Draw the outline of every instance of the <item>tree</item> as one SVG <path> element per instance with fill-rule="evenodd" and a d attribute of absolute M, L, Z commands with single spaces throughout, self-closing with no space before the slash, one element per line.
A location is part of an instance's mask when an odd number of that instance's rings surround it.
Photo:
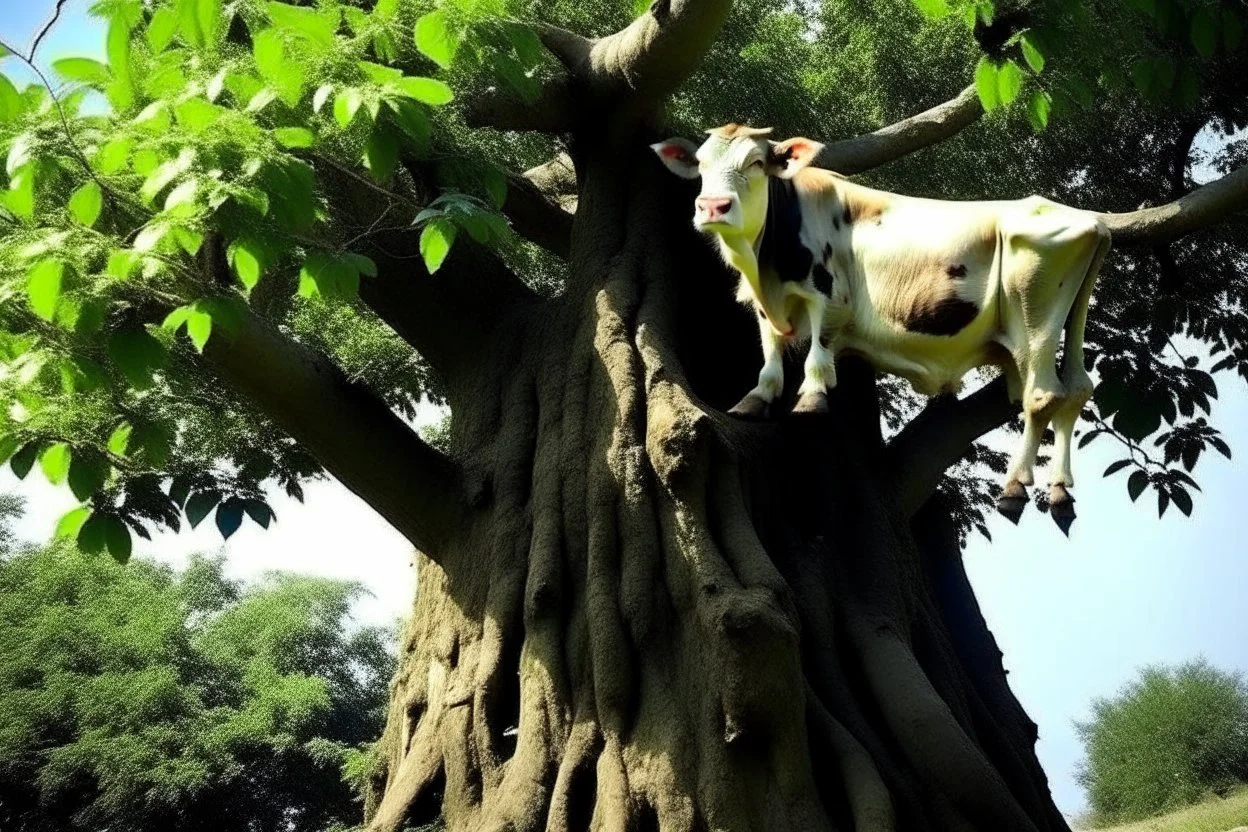
<path fill-rule="evenodd" d="M 344 765 L 356 770 L 370 758 L 367 748 L 383 725 L 387 678 L 394 668 L 386 632 L 350 625 L 350 609 L 362 590 L 355 584 L 280 574 L 246 589 L 223 575 L 223 558 L 195 558 L 181 574 L 144 560 L 122 567 L 106 557 L 85 557 L 66 543 L 9 554 L 0 560 L 0 766 L 0 827 L 17 832 L 81 830 L 304 830 L 316 832 L 353 825 L 361 811 L 356 791 L 342 779 Z"/>
<path fill-rule="evenodd" d="M 1077 726 L 1088 755 L 1078 778 L 1087 791 L 1097 822 L 1108 823 L 1139 819 L 1193 803 L 1209 792 L 1225 795 L 1232 787 L 1248 782 L 1248 688 L 1240 675 L 1220 671 L 1201 659 L 1178 667 L 1148 667 L 1115 697 L 1094 702 L 1092 719 Z"/>
<path fill-rule="evenodd" d="M 1118 247 L 1100 280 L 1088 336 L 1100 382 L 1086 438 L 1123 444 L 1129 492 L 1191 512 L 1192 470 L 1206 450 L 1230 451 L 1208 419 L 1217 371 L 1248 377 L 1243 268 L 1248 145 L 1236 138 L 1212 161 L 1196 138 L 1206 126 L 1228 132 L 1248 121 L 1241 10 L 1193 0 L 1114 4 L 674 0 L 631 11 L 614 0 L 526 4 L 509 0 L 253 2 L 106 0 L 110 63 L 58 63 L 62 75 L 108 97 L 109 115 L 91 115 L 71 90 L 52 107 L 40 84 L 5 96 L 10 215 L 2 260 L 12 301 L 2 308 L 11 371 L 0 383 L 23 407 L 2 432 L 19 474 L 39 462 L 89 502 L 62 524 L 86 548 L 127 556 L 130 532 L 210 515 L 228 536 L 246 516 L 268 523 L 263 491 L 327 471 L 367 501 L 419 549 L 419 590 L 404 640 L 368 811 L 371 830 L 394 830 L 444 814 L 450 829 L 1066 829 L 1033 752 L 1037 729 L 1016 702 L 959 560 L 959 543 L 992 503 L 987 479 L 1003 460 L 978 440 L 1013 417 L 1002 382 L 923 406 L 852 358 L 842 360 L 830 418 L 743 425 L 724 416 L 758 370 L 754 326 L 731 296 L 731 276 L 690 226 L 691 190 L 664 173 L 647 144 L 732 119 L 826 140 L 822 164 L 896 190 L 952 198 L 1045 195 L 1105 213 Z M 452 417 L 440 447 L 421 440 L 404 421 L 421 395 L 449 405 Z M 1202 159 L 1225 175 L 1198 189 L 1193 178 Z"/>

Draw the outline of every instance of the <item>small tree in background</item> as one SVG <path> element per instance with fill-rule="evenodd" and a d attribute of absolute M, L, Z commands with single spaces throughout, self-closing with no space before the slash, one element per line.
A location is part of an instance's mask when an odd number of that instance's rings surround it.
<path fill-rule="evenodd" d="M 1202 659 L 1176 668 L 1148 667 L 1115 698 L 1096 700 L 1091 721 L 1077 725 L 1088 755 L 1077 779 L 1087 790 L 1095 820 L 1101 823 L 1134 820 L 1193 803 L 1211 791 L 1222 796 L 1234 786 L 1248 781 L 1248 690 L 1241 675 L 1220 671 Z"/>
<path fill-rule="evenodd" d="M 390 637 L 383 629 L 352 627 L 349 612 L 363 590 L 357 584 L 293 575 L 274 575 L 250 589 L 223 576 L 223 558 L 196 558 L 183 573 L 145 561 L 122 567 L 109 558 L 85 556 L 65 545 L 0 554 L 0 828 L 6 832 L 194 830 L 265 832 L 318 832 L 353 825 L 361 810 L 355 793 L 343 779 L 344 768 L 359 769 L 370 758 L 364 746 L 382 730 L 388 676 L 393 672 Z"/>

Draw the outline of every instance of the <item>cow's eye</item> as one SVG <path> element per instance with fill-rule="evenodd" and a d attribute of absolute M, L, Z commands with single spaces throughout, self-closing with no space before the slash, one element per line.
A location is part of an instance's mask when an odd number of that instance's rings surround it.
<path fill-rule="evenodd" d="M 764 167 L 764 163 L 762 159 L 757 159 L 750 163 L 748 167 L 750 169 L 760 169 Z"/>

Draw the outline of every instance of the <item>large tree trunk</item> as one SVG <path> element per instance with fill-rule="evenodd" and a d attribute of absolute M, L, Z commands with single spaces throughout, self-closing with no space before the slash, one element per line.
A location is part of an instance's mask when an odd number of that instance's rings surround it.
<path fill-rule="evenodd" d="M 721 412 L 753 384 L 759 363 L 754 323 L 732 300 L 732 279 L 688 223 L 693 191 L 661 170 L 638 132 L 574 150 L 581 179 L 567 293 L 553 303 L 524 305 L 489 334 L 475 366 L 461 367 L 451 391 L 453 443 L 473 506 L 434 561 L 421 558 L 416 603 L 404 639 L 370 812 L 370 830 L 397 830 L 443 816 L 450 830 L 1065 830 L 1034 754 L 1035 730 L 1007 687 L 999 653 L 974 602 L 949 516 L 931 501 L 914 515 L 896 495 L 881 439 L 874 377 L 864 365 L 843 361 L 831 417 L 785 417 L 763 426 L 732 421 Z"/>

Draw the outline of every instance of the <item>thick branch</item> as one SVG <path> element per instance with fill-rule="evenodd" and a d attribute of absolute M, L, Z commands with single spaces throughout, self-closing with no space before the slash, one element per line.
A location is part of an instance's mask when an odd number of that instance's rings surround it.
<path fill-rule="evenodd" d="M 509 174 L 507 196 L 502 209 L 511 222 L 515 231 L 523 237 L 564 259 L 569 255 L 573 215 L 562 208 L 527 174 Z"/>
<path fill-rule="evenodd" d="M 1004 376 L 993 381 L 961 400 L 944 397 L 936 398 L 890 442 L 887 452 L 888 465 L 892 472 L 894 502 L 905 517 L 918 510 L 934 491 L 946 469 L 958 461 L 977 438 L 1004 424 L 1019 408 L 1008 399 Z"/>
<path fill-rule="evenodd" d="M 731 8 L 731 0 L 654 0 L 648 11 L 618 32 L 592 41 L 554 27 L 541 27 L 538 33 L 544 43 L 572 73 L 591 88 L 630 92 L 647 103 L 657 103 L 677 88 L 695 71 L 717 36 Z"/>
<path fill-rule="evenodd" d="M 1101 213 L 1097 216 L 1108 227 L 1116 244 L 1155 245 L 1169 242 L 1218 222 L 1237 212 L 1248 208 L 1248 166 L 1244 166 L 1173 201 L 1160 206 L 1122 213 Z"/>
<path fill-rule="evenodd" d="M 420 251 L 420 229 L 394 231 L 371 238 L 373 246 L 368 253 L 377 262 L 379 277 L 361 281 L 360 297 L 385 322 L 424 357 L 454 392 L 459 380 L 471 376 L 478 363 L 486 357 L 498 325 L 505 316 L 523 312 L 537 297 L 491 252 L 464 235 L 454 243 L 450 255 L 434 275 L 427 273 Z"/>
<path fill-rule="evenodd" d="M 978 120 L 984 112 L 974 87 L 967 87 L 955 98 L 908 118 L 870 133 L 827 144 L 815 163 L 819 166 L 848 175 L 868 170 L 948 139 Z"/>
<path fill-rule="evenodd" d="M 339 369 L 324 357 L 296 343 L 261 318 L 249 314 L 236 333 L 211 339 L 204 354 L 228 384 L 250 399 L 355 494 L 362 498 L 423 552 L 435 560 L 465 510 L 457 467 L 446 457 L 426 444 L 374 394 L 345 378 Z"/>
<path fill-rule="evenodd" d="M 527 101 L 514 92 L 493 88 L 469 100 L 464 107 L 464 118 L 469 127 L 488 127 L 501 130 L 555 134 L 567 132 L 574 126 L 577 109 L 566 79 L 557 79 L 544 85 L 533 101 Z"/>

